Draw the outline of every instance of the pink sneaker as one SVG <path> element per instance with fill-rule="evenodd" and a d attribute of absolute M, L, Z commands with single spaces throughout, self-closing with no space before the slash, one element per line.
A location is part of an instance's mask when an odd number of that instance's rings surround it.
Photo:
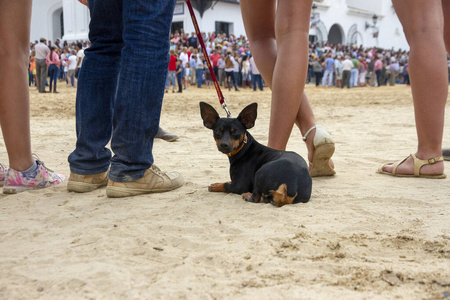
<path fill-rule="evenodd" d="M 0 186 L 1 188 L 4 184 L 5 179 L 7 171 L 8 168 L 5 166 L 7 165 L 5 165 L 0 162 Z"/>
<path fill-rule="evenodd" d="M 57 185 L 63 182 L 65 178 L 64 175 L 55 173 L 51 170 L 46 167 L 42 161 L 35 159 L 38 166 L 37 170 L 31 173 L 22 172 L 9 168 L 6 174 L 6 177 L 4 183 L 3 193 L 8 194 L 14 194 L 28 190 L 33 189 L 37 189 L 44 188 Z"/>

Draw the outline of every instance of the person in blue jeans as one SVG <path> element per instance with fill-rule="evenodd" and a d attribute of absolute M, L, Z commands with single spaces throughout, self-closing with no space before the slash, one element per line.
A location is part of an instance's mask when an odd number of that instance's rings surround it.
<path fill-rule="evenodd" d="M 203 79 L 203 74 L 204 70 L 206 67 L 205 63 L 203 59 L 204 58 L 202 54 L 199 54 L 198 61 L 197 59 L 196 65 L 197 88 L 201 88 Z"/>
<path fill-rule="evenodd" d="M 176 65 L 176 76 L 178 85 L 178 89 L 177 93 L 182 93 L 182 83 L 183 69 L 181 60 L 177 60 Z"/>
<path fill-rule="evenodd" d="M 57 84 L 58 70 L 60 65 L 60 61 L 58 52 L 58 48 L 55 46 L 51 46 L 51 51 L 47 57 L 46 62 L 48 66 L 48 73 L 50 78 L 49 91 L 49 92 L 58 93 L 56 89 Z"/>
<path fill-rule="evenodd" d="M 152 153 L 153 141 L 158 131 L 163 96 L 169 61 L 169 33 L 176 0 L 88 0 L 90 13 L 89 38 L 91 45 L 86 51 L 79 77 L 76 101 L 76 129 L 77 137 L 76 148 L 68 157 L 71 173 L 67 187 L 69 191 L 80 192 L 89 192 L 106 185 L 106 193 L 108 197 L 123 197 L 156 192 L 168 191 L 180 187 L 185 179 L 177 172 L 164 172 L 154 165 L 154 159 Z M 114 157 L 106 146 L 110 140 Z M 142 65 L 147 66 L 146 73 L 142 74 Z M 78 0 L 85 5 L 87 0 Z"/>

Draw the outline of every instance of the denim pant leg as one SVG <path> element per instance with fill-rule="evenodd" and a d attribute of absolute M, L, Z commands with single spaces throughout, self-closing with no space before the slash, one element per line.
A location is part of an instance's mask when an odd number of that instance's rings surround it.
<path fill-rule="evenodd" d="M 33 74 L 32 71 L 28 71 L 29 86 L 31 86 L 33 84 L 34 80 Z"/>
<path fill-rule="evenodd" d="M 200 88 L 201 88 L 202 84 L 203 69 L 196 69 L 197 81 L 197 87 Z"/>
<path fill-rule="evenodd" d="M 257 77 L 258 86 L 261 91 L 263 91 L 263 86 L 262 75 L 259 74 Z"/>
<path fill-rule="evenodd" d="M 76 129 L 77 137 L 76 148 L 69 157 L 70 168 L 72 172 L 83 175 L 95 174 L 105 172 L 110 167 L 111 151 L 105 147 L 111 138 L 112 130 L 112 118 L 119 74 L 121 53 L 123 46 L 122 33 L 123 29 L 122 14 L 122 0 L 89 0 L 89 10 L 91 18 L 89 37 L 92 45 L 85 52 L 82 70 L 79 75 L 76 102 Z M 71 81 L 73 85 L 73 75 Z"/>
<path fill-rule="evenodd" d="M 53 79 L 53 75 L 54 71 L 52 67 L 52 65 L 50 65 L 48 69 L 48 76 L 50 79 L 50 85 L 52 85 Z"/>
<path fill-rule="evenodd" d="M 123 0 L 123 36 L 124 46 L 122 53 L 113 118 L 113 133 L 111 143 L 111 147 L 115 155 L 111 160 L 111 168 L 109 174 L 109 178 L 114 181 L 123 182 L 133 181 L 143 177 L 145 172 L 153 163 L 152 147 L 154 138 L 158 131 L 165 81 L 168 72 L 169 56 L 169 35 L 176 0 Z M 148 66 L 144 73 L 140 72 L 142 65 Z"/>
<path fill-rule="evenodd" d="M 172 80 L 172 85 L 174 89 L 176 86 L 175 82 L 176 80 L 176 72 L 174 71 L 170 71 L 170 75 L 168 76 L 171 76 Z"/>
<path fill-rule="evenodd" d="M 170 83 L 170 73 L 169 71 L 166 77 L 165 88 L 168 89 L 169 89 Z"/>
<path fill-rule="evenodd" d="M 257 74 L 252 74 L 251 77 L 252 81 L 251 79 L 252 82 L 254 92 L 255 91 L 257 90 L 257 86 L 256 81 Z"/>
<path fill-rule="evenodd" d="M 55 65 L 53 64 L 49 66 L 49 67 L 50 85 L 54 85 L 52 86 L 56 87 L 58 72 L 58 67 Z"/>
<path fill-rule="evenodd" d="M 53 81 L 54 79 L 54 87 L 56 88 L 57 83 L 59 74 L 59 69 L 56 65 L 55 67 L 54 76 Z"/>

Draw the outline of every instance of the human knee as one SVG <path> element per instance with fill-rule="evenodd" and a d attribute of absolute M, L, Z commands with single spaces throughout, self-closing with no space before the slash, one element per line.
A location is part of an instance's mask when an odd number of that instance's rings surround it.
<path fill-rule="evenodd" d="M 309 32 L 309 25 L 304 22 L 293 21 L 291 18 L 287 17 L 285 18 L 278 18 L 276 22 L 275 28 L 275 32 L 277 40 L 278 40 L 284 37 L 291 37 L 293 34 L 297 37 L 307 37 Z"/>
<path fill-rule="evenodd" d="M 403 26 L 403 30 L 408 43 L 412 44 L 417 41 L 418 42 L 423 43 L 423 41 L 432 38 L 441 38 L 444 36 L 443 25 L 441 21 L 436 19 L 428 22 L 424 22 L 423 20 L 406 25 Z"/>
<path fill-rule="evenodd" d="M 3 65 L 8 64 L 20 66 L 27 66 L 29 62 L 29 54 L 28 49 L 18 49 L 18 47 L 10 46 L 6 43 L 0 43 L 0 62 L 1 60 Z"/>

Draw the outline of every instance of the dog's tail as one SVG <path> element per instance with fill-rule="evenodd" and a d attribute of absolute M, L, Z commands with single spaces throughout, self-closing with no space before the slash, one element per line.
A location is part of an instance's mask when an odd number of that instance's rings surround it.
<path fill-rule="evenodd" d="M 285 184 L 281 184 L 278 189 L 278 190 L 275 191 L 271 190 L 270 192 L 272 196 L 272 200 L 271 203 L 276 206 L 280 207 L 286 204 L 292 204 L 294 200 L 297 196 L 297 192 L 293 197 L 289 197 L 287 194 L 287 185 Z"/>

